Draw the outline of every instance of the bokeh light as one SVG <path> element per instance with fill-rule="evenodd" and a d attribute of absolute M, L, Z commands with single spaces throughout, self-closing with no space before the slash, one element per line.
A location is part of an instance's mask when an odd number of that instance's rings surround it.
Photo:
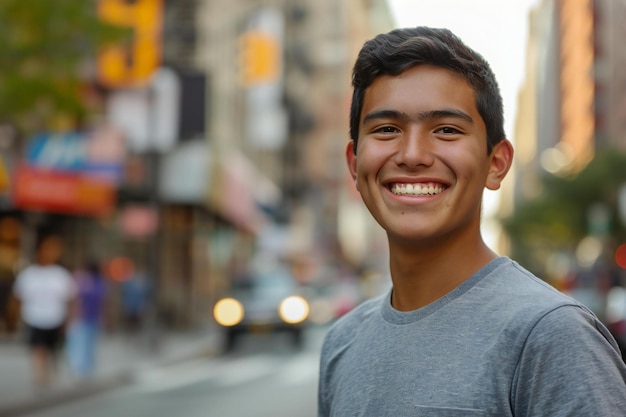
<path fill-rule="evenodd" d="M 621 244 L 617 249 L 615 253 L 615 261 L 618 266 L 623 269 L 626 269 L 626 244 Z"/>

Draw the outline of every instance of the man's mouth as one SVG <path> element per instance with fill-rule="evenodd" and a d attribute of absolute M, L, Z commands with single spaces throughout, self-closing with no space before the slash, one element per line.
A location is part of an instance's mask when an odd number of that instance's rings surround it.
<path fill-rule="evenodd" d="M 420 196 L 435 195 L 440 193 L 446 189 L 445 185 L 433 183 L 395 183 L 390 186 L 390 190 L 393 194 L 398 195 Z"/>

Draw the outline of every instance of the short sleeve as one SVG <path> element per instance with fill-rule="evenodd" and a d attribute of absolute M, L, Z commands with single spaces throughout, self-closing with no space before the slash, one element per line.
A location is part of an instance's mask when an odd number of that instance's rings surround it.
<path fill-rule="evenodd" d="M 512 402 L 516 416 L 549 416 L 553 417 L 566 416 L 580 416 L 609 417 L 622 415 L 626 409 L 626 367 L 611 335 L 592 313 L 579 306 L 569 305 L 557 308 L 542 316 L 530 331 L 519 360 L 512 391 Z"/>

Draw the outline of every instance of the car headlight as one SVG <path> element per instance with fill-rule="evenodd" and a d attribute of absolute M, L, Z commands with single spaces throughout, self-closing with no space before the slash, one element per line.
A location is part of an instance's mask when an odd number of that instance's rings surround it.
<path fill-rule="evenodd" d="M 280 303 L 279 310 L 279 315 L 284 322 L 291 324 L 296 324 L 302 322 L 308 317 L 309 311 L 309 304 L 305 299 L 299 296 L 291 296 L 286 298 Z"/>
<path fill-rule="evenodd" d="M 225 298 L 218 301 L 215 306 L 213 312 L 216 322 L 223 326 L 233 326 L 241 322 L 244 316 L 244 309 L 242 304 L 237 300 L 233 298 Z"/>

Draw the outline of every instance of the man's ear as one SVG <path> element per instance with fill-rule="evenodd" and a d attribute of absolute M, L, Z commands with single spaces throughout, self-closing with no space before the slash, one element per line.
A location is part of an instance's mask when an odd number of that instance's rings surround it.
<path fill-rule="evenodd" d="M 500 188 L 502 181 L 508 172 L 512 164 L 514 152 L 513 147 L 510 141 L 504 139 L 494 146 L 492 152 L 489 156 L 490 164 L 486 182 L 486 187 L 491 190 L 496 190 Z"/>
<path fill-rule="evenodd" d="M 353 140 L 350 140 L 346 147 L 345 154 L 347 165 L 355 185 L 358 191 L 357 172 L 357 160 L 355 152 L 355 144 Z"/>

